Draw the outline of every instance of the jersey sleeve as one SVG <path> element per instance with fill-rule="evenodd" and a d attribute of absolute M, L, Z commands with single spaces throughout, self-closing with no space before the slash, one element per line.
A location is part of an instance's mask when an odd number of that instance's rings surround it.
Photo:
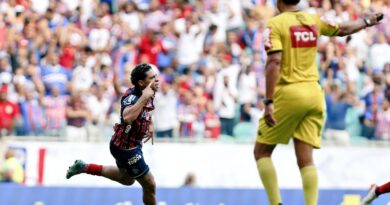
<path fill-rule="evenodd" d="M 330 36 L 328 37 L 335 36 L 336 36 L 338 32 L 340 27 L 338 23 L 328 17 L 323 16 L 321 17 L 316 16 L 318 15 L 314 15 L 315 20 L 316 18 L 316 23 L 319 28 L 320 32 L 321 35 Z"/>
<path fill-rule="evenodd" d="M 278 29 L 273 21 L 267 21 L 266 25 L 266 29 L 265 29 L 263 34 L 264 44 L 265 49 L 267 53 L 269 53 L 282 50 L 282 46 L 281 35 Z"/>
<path fill-rule="evenodd" d="M 137 102 L 138 98 L 136 95 L 131 94 L 129 95 L 128 96 L 123 98 L 121 104 L 121 105 L 123 108 L 134 105 Z"/>

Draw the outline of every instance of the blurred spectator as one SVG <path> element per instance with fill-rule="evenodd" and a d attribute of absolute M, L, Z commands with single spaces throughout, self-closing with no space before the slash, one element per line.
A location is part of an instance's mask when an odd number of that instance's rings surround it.
<path fill-rule="evenodd" d="M 390 56 L 388 55 L 390 52 L 390 46 L 387 41 L 385 34 L 383 32 L 379 32 L 376 37 L 377 41 L 373 44 L 370 50 L 370 57 L 371 67 L 372 67 L 374 71 L 380 71 L 382 72 L 386 63 L 390 63 Z"/>
<path fill-rule="evenodd" d="M 43 102 L 46 114 L 46 121 L 47 125 L 46 130 L 46 134 L 51 135 L 58 136 L 63 133 L 63 129 L 65 128 L 66 122 L 66 110 L 67 98 L 66 96 L 62 96 L 61 97 L 59 88 L 55 86 L 51 87 L 51 93 L 52 95 L 44 97 Z"/>
<path fill-rule="evenodd" d="M 157 60 L 158 54 L 163 51 L 165 55 L 167 51 L 164 47 L 162 43 L 161 39 L 159 39 L 157 31 L 152 30 L 148 30 L 140 39 L 139 48 L 140 53 L 139 54 L 139 62 L 142 63 L 150 63 L 154 65 L 157 65 Z"/>
<path fill-rule="evenodd" d="M 178 118 L 180 125 L 179 132 L 181 137 L 194 137 L 195 135 L 194 128 L 194 124 L 198 117 L 198 109 L 194 103 L 193 102 L 193 96 L 194 96 L 192 92 L 186 92 L 184 96 L 183 102 L 178 105 Z"/>
<path fill-rule="evenodd" d="M 214 104 L 221 121 L 221 133 L 226 135 L 233 136 L 234 119 L 235 115 L 235 103 L 236 95 L 234 91 L 232 91 L 229 81 L 229 77 L 224 75 L 221 84 L 222 82 L 222 85 L 219 91 L 215 91 L 220 93 L 218 98 L 214 98 Z"/>
<path fill-rule="evenodd" d="M 86 141 L 88 136 L 87 129 L 85 126 L 88 120 L 90 119 L 91 115 L 85 104 L 82 99 L 82 93 L 76 90 L 73 90 L 70 97 L 67 102 L 66 109 L 66 116 L 67 122 L 66 135 L 68 140 L 75 141 Z"/>
<path fill-rule="evenodd" d="M 215 37 L 218 27 L 216 25 L 212 24 L 213 25 L 210 25 L 208 30 L 205 36 L 203 47 L 203 51 L 206 53 L 208 53 L 213 46 L 214 46 L 216 42 L 215 41 Z"/>
<path fill-rule="evenodd" d="M 235 15 L 232 9 L 229 4 L 225 3 L 222 8 L 221 6 L 220 6 L 218 1 L 212 1 L 210 6 L 210 10 L 207 11 L 205 15 L 206 19 L 212 24 L 216 25 L 218 27 L 215 39 L 216 44 L 217 43 L 221 43 L 225 42 L 226 38 L 226 33 L 228 21 L 234 17 Z"/>
<path fill-rule="evenodd" d="M 207 138 L 214 139 L 214 140 L 219 138 L 221 131 L 221 123 L 219 117 L 216 113 L 213 106 L 214 106 L 212 102 L 208 102 L 206 112 L 203 117 L 204 118 L 205 130 L 205 137 Z"/>
<path fill-rule="evenodd" d="M 95 24 L 94 28 L 90 31 L 89 36 L 89 45 L 93 51 L 103 51 L 107 49 L 109 49 L 109 45 L 110 35 L 109 31 L 105 28 L 103 27 L 103 23 L 101 19 L 98 19 L 94 22 Z"/>
<path fill-rule="evenodd" d="M 37 135 L 42 136 L 46 127 L 46 118 L 43 105 L 42 99 L 34 92 L 26 92 L 25 101 L 21 101 L 19 106 L 20 106 L 21 113 L 23 118 L 24 127 L 23 132 L 26 135 Z"/>
<path fill-rule="evenodd" d="M 89 141 L 93 140 L 98 141 L 102 140 L 104 137 L 104 133 L 99 130 L 99 128 L 101 129 L 106 126 L 110 104 L 110 100 L 107 98 L 106 93 L 106 87 L 103 85 L 96 85 L 96 84 L 91 87 L 89 96 L 87 97 L 86 102 L 87 108 L 90 114 L 91 119 L 92 123 L 93 124 L 88 127 L 88 131 Z"/>
<path fill-rule="evenodd" d="M 9 56 L 8 54 L 4 52 L 0 52 L 0 84 L 7 84 L 11 83 L 13 75 L 11 65 L 10 67 L 9 60 Z"/>
<path fill-rule="evenodd" d="M 177 44 L 177 59 L 179 64 L 179 68 L 178 72 L 182 75 L 184 68 L 187 68 L 198 61 L 199 59 L 199 51 L 203 49 L 198 48 L 196 43 L 197 41 L 197 37 L 201 32 L 201 28 L 197 25 L 192 24 L 192 22 L 188 19 L 186 19 L 185 24 L 185 30 L 179 33 L 179 38 Z"/>
<path fill-rule="evenodd" d="M 241 116 L 241 120 L 245 121 L 249 121 L 251 120 L 250 113 L 244 109 L 245 105 L 249 106 L 249 108 L 256 103 L 257 99 L 256 98 L 257 93 L 256 92 L 257 85 L 256 84 L 256 78 L 255 74 L 252 70 L 252 67 L 249 65 L 244 68 L 244 69 L 245 70 L 240 73 L 238 83 L 239 81 L 238 90 L 238 99 L 240 106 Z"/>
<path fill-rule="evenodd" d="M 349 144 L 350 138 L 348 131 L 346 129 L 346 121 L 345 117 L 348 109 L 354 104 L 353 96 L 349 93 L 343 93 L 337 85 L 338 84 L 332 84 L 329 91 L 326 95 L 326 107 L 327 113 L 326 124 L 325 139 L 336 142 L 342 144 Z"/>
<path fill-rule="evenodd" d="M 171 84 L 163 81 L 161 84 L 161 90 L 156 93 L 156 99 L 155 103 L 154 120 L 154 127 L 157 137 L 165 137 L 172 138 L 174 135 L 174 129 L 178 126 L 177 113 L 177 106 L 178 99 L 177 95 L 173 89 Z"/>
<path fill-rule="evenodd" d="M 160 37 L 163 49 L 163 50 L 159 51 L 157 58 L 157 65 L 160 70 L 163 71 L 168 68 L 171 67 L 174 60 L 175 55 L 175 51 L 177 43 L 177 40 L 175 35 L 173 31 L 172 30 L 172 23 L 167 22 L 169 23 L 164 23 L 161 25 L 161 29 L 160 31 L 161 35 Z"/>
<path fill-rule="evenodd" d="M 136 3 L 133 1 L 128 2 L 130 3 L 126 3 L 122 5 L 122 8 L 120 13 L 120 17 L 123 22 L 130 26 L 130 27 L 133 32 L 139 33 L 141 28 L 141 13 L 138 11 L 136 10 L 138 9 Z"/>
<path fill-rule="evenodd" d="M 194 174 L 190 172 L 190 173 L 187 174 L 185 178 L 183 186 L 188 187 L 192 187 L 196 185 L 196 178 Z"/>
<path fill-rule="evenodd" d="M 50 88 L 55 86 L 56 88 L 57 86 L 60 92 L 60 95 L 65 95 L 67 92 L 68 87 L 68 83 L 70 80 L 70 76 L 71 78 L 69 71 L 65 70 L 62 66 L 58 64 L 58 57 L 53 53 L 49 54 L 46 58 L 46 65 L 43 66 L 42 71 L 42 79 L 46 89 L 46 95 L 51 95 L 51 91 Z"/>
<path fill-rule="evenodd" d="M 384 99 L 384 93 L 382 87 L 382 83 L 380 78 L 376 78 L 375 80 L 374 78 L 374 86 L 373 90 L 364 97 L 366 108 L 363 118 L 362 136 L 364 136 L 368 138 L 369 139 L 374 139 L 375 135 L 375 130 L 377 125 L 378 119 L 378 112 L 379 110 L 382 106 Z"/>
<path fill-rule="evenodd" d="M 5 84 L 1 84 L 0 91 L 0 136 L 7 136 L 12 134 L 13 132 L 13 128 L 15 128 L 17 124 L 21 123 L 19 107 L 14 103 L 8 100 L 7 96 L 8 92 L 8 86 Z"/>
<path fill-rule="evenodd" d="M 20 163 L 16 157 L 15 153 L 12 149 L 8 149 L 6 152 L 4 157 L 5 159 L 3 162 L 0 166 L 0 182 L 7 183 L 11 183 L 22 184 L 24 180 L 24 170 L 21 163 Z"/>
<path fill-rule="evenodd" d="M 390 108 L 389 99 L 385 99 L 383 103 L 383 107 L 382 108 L 378 113 L 378 124 L 375 131 L 376 132 L 375 134 L 378 139 L 383 140 L 390 140 Z"/>
<path fill-rule="evenodd" d="M 93 82 L 93 76 L 92 69 L 91 67 L 87 67 L 86 63 L 86 59 L 87 60 L 85 55 L 82 55 L 77 67 L 75 68 L 74 69 L 72 73 L 72 82 L 71 80 L 72 89 L 74 89 L 82 91 L 88 91 L 90 88 Z"/>

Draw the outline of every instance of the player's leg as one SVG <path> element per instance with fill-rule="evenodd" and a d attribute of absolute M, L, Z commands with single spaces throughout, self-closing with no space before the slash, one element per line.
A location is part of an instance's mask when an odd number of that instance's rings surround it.
<path fill-rule="evenodd" d="M 126 169 L 122 169 L 115 166 L 106 166 L 94 164 L 88 164 L 84 162 L 81 160 L 76 160 L 74 164 L 70 166 L 67 172 L 66 178 L 68 179 L 75 175 L 83 173 L 92 175 L 101 176 L 112 180 L 122 184 L 125 185 L 131 185 L 134 183 L 134 179 L 130 178 L 127 173 Z"/>
<path fill-rule="evenodd" d="M 390 182 L 386 182 L 388 183 L 382 185 L 378 187 L 377 186 L 376 192 L 377 196 L 381 195 L 382 194 L 389 193 L 390 191 Z"/>
<path fill-rule="evenodd" d="M 304 193 L 305 199 L 305 205 L 317 205 L 318 197 L 318 177 L 316 169 L 314 165 L 313 158 L 313 146 L 298 139 L 294 138 L 294 144 L 297 161 L 301 174 Z"/>
<path fill-rule="evenodd" d="M 382 194 L 389 193 L 390 191 L 390 182 L 388 182 L 380 186 L 375 185 L 371 185 L 371 186 L 368 193 L 367 194 L 363 199 L 362 201 L 362 205 L 367 205 L 369 204 L 380 195 Z"/>
<path fill-rule="evenodd" d="M 302 181 L 305 200 L 305 205 L 317 205 L 318 197 L 318 176 L 316 168 L 313 161 L 313 148 L 319 148 L 321 144 L 322 129 L 325 118 L 325 112 L 324 93 L 318 83 L 310 82 L 312 83 L 300 83 L 301 97 L 296 101 L 300 103 L 299 109 L 301 109 L 304 114 L 293 134 L 295 150 L 298 165 L 300 170 Z"/>
<path fill-rule="evenodd" d="M 281 204 L 281 198 L 279 190 L 277 176 L 275 168 L 272 161 L 271 156 L 276 145 L 269 145 L 257 142 L 256 142 L 254 150 L 254 156 L 257 163 L 257 166 L 260 177 L 264 187 L 267 194 L 270 205 L 276 205 Z"/>
<path fill-rule="evenodd" d="M 155 184 L 154 178 L 150 171 L 143 176 L 139 178 L 137 178 L 138 183 L 139 182 L 142 187 L 143 191 L 143 201 L 145 205 L 156 205 L 156 182 Z"/>

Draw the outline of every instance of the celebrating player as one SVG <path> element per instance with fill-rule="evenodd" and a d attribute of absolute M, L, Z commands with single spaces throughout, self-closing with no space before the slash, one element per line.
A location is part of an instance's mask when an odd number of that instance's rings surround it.
<path fill-rule="evenodd" d="M 83 173 L 105 177 L 118 182 L 124 185 L 132 185 L 136 179 L 143 188 L 143 202 L 147 205 L 156 205 L 156 186 L 153 176 L 149 170 L 148 166 L 145 162 L 142 150 L 143 143 L 151 139 L 153 144 L 153 128 L 151 118 L 151 113 L 154 108 L 153 102 L 155 93 L 159 86 L 156 72 L 147 64 L 140 64 L 135 67 L 131 74 L 131 81 L 134 87 L 128 89 L 121 99 L 121 115 L 120 124 L 116 124 L 114 128 L 115 131 L 110 142 L 110 150 L 112 155 L 116 160 L 117 166 L 105 166 L 93 164 L 87 164 L 80 160 L 76 160 L 74 164 L 70 166 L 67 172 L 66 178 L 70 178 L 75 175 Z"/>
<path fill-rule="evenodd" d="M 340 24 L 332 23 L 328 20 L 315 15 L 300 11 L 298 6 L 299 0 L 277 0 L 277 4 L 280 14 L 268 20 L 265 34 L 266 40 L 265 45 L 268 56 L 266 66 L 266 93 L 264 117 L 260 121 L 257 140 L 255 145 L 254 152 L 259 174 L 271 205 L 277 205 L 282 203 L 275 169 L 271 157 L 273 151 L 277 144 L 287 144 L 292 136 L 294 140 L 295 152 L 302 179 L 304 195 L 306 205 L 317 205 L 318 195 L 318 178 L 312 155 L 313 148 L 320 148 L 321 140 L 321 129 L 323 125 L 325 112 L 324 107 L 324 93 L 318 82 L 319 78 L 316 61 L 317 49 L 317 42 L 320 35 L 333 36 L 343 36 L 351 34 L 363 29 L 377 24 L 383 15 L 370 13 L 356 20 Z"/>

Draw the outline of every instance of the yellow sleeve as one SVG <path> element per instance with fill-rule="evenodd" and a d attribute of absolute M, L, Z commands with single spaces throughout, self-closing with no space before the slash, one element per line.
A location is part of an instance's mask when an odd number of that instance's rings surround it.
<path fill-rule="evenodd" d="M 321 35 L 330 36 L 336 36 L 339 30 L 339 24 L 338 24 L 330 19 L 325 17 L 326 16 L 321 17 L 321 18 L 316 15 L 314 15 L 315 20 L 316 18 L 316 23 L 319 28 L 320 32 Z"/>
<path fill-rule="evenodd" d="M 267 53 L 278 51 L 280 51 L 282 50 L 282 46 L 281 37 L 280 33 L 274 22 L 270 21 L 267 21 L 266 25 L 266 29 L 264 30 L 264 34 L 263 36 L 265 49 Z"/>

